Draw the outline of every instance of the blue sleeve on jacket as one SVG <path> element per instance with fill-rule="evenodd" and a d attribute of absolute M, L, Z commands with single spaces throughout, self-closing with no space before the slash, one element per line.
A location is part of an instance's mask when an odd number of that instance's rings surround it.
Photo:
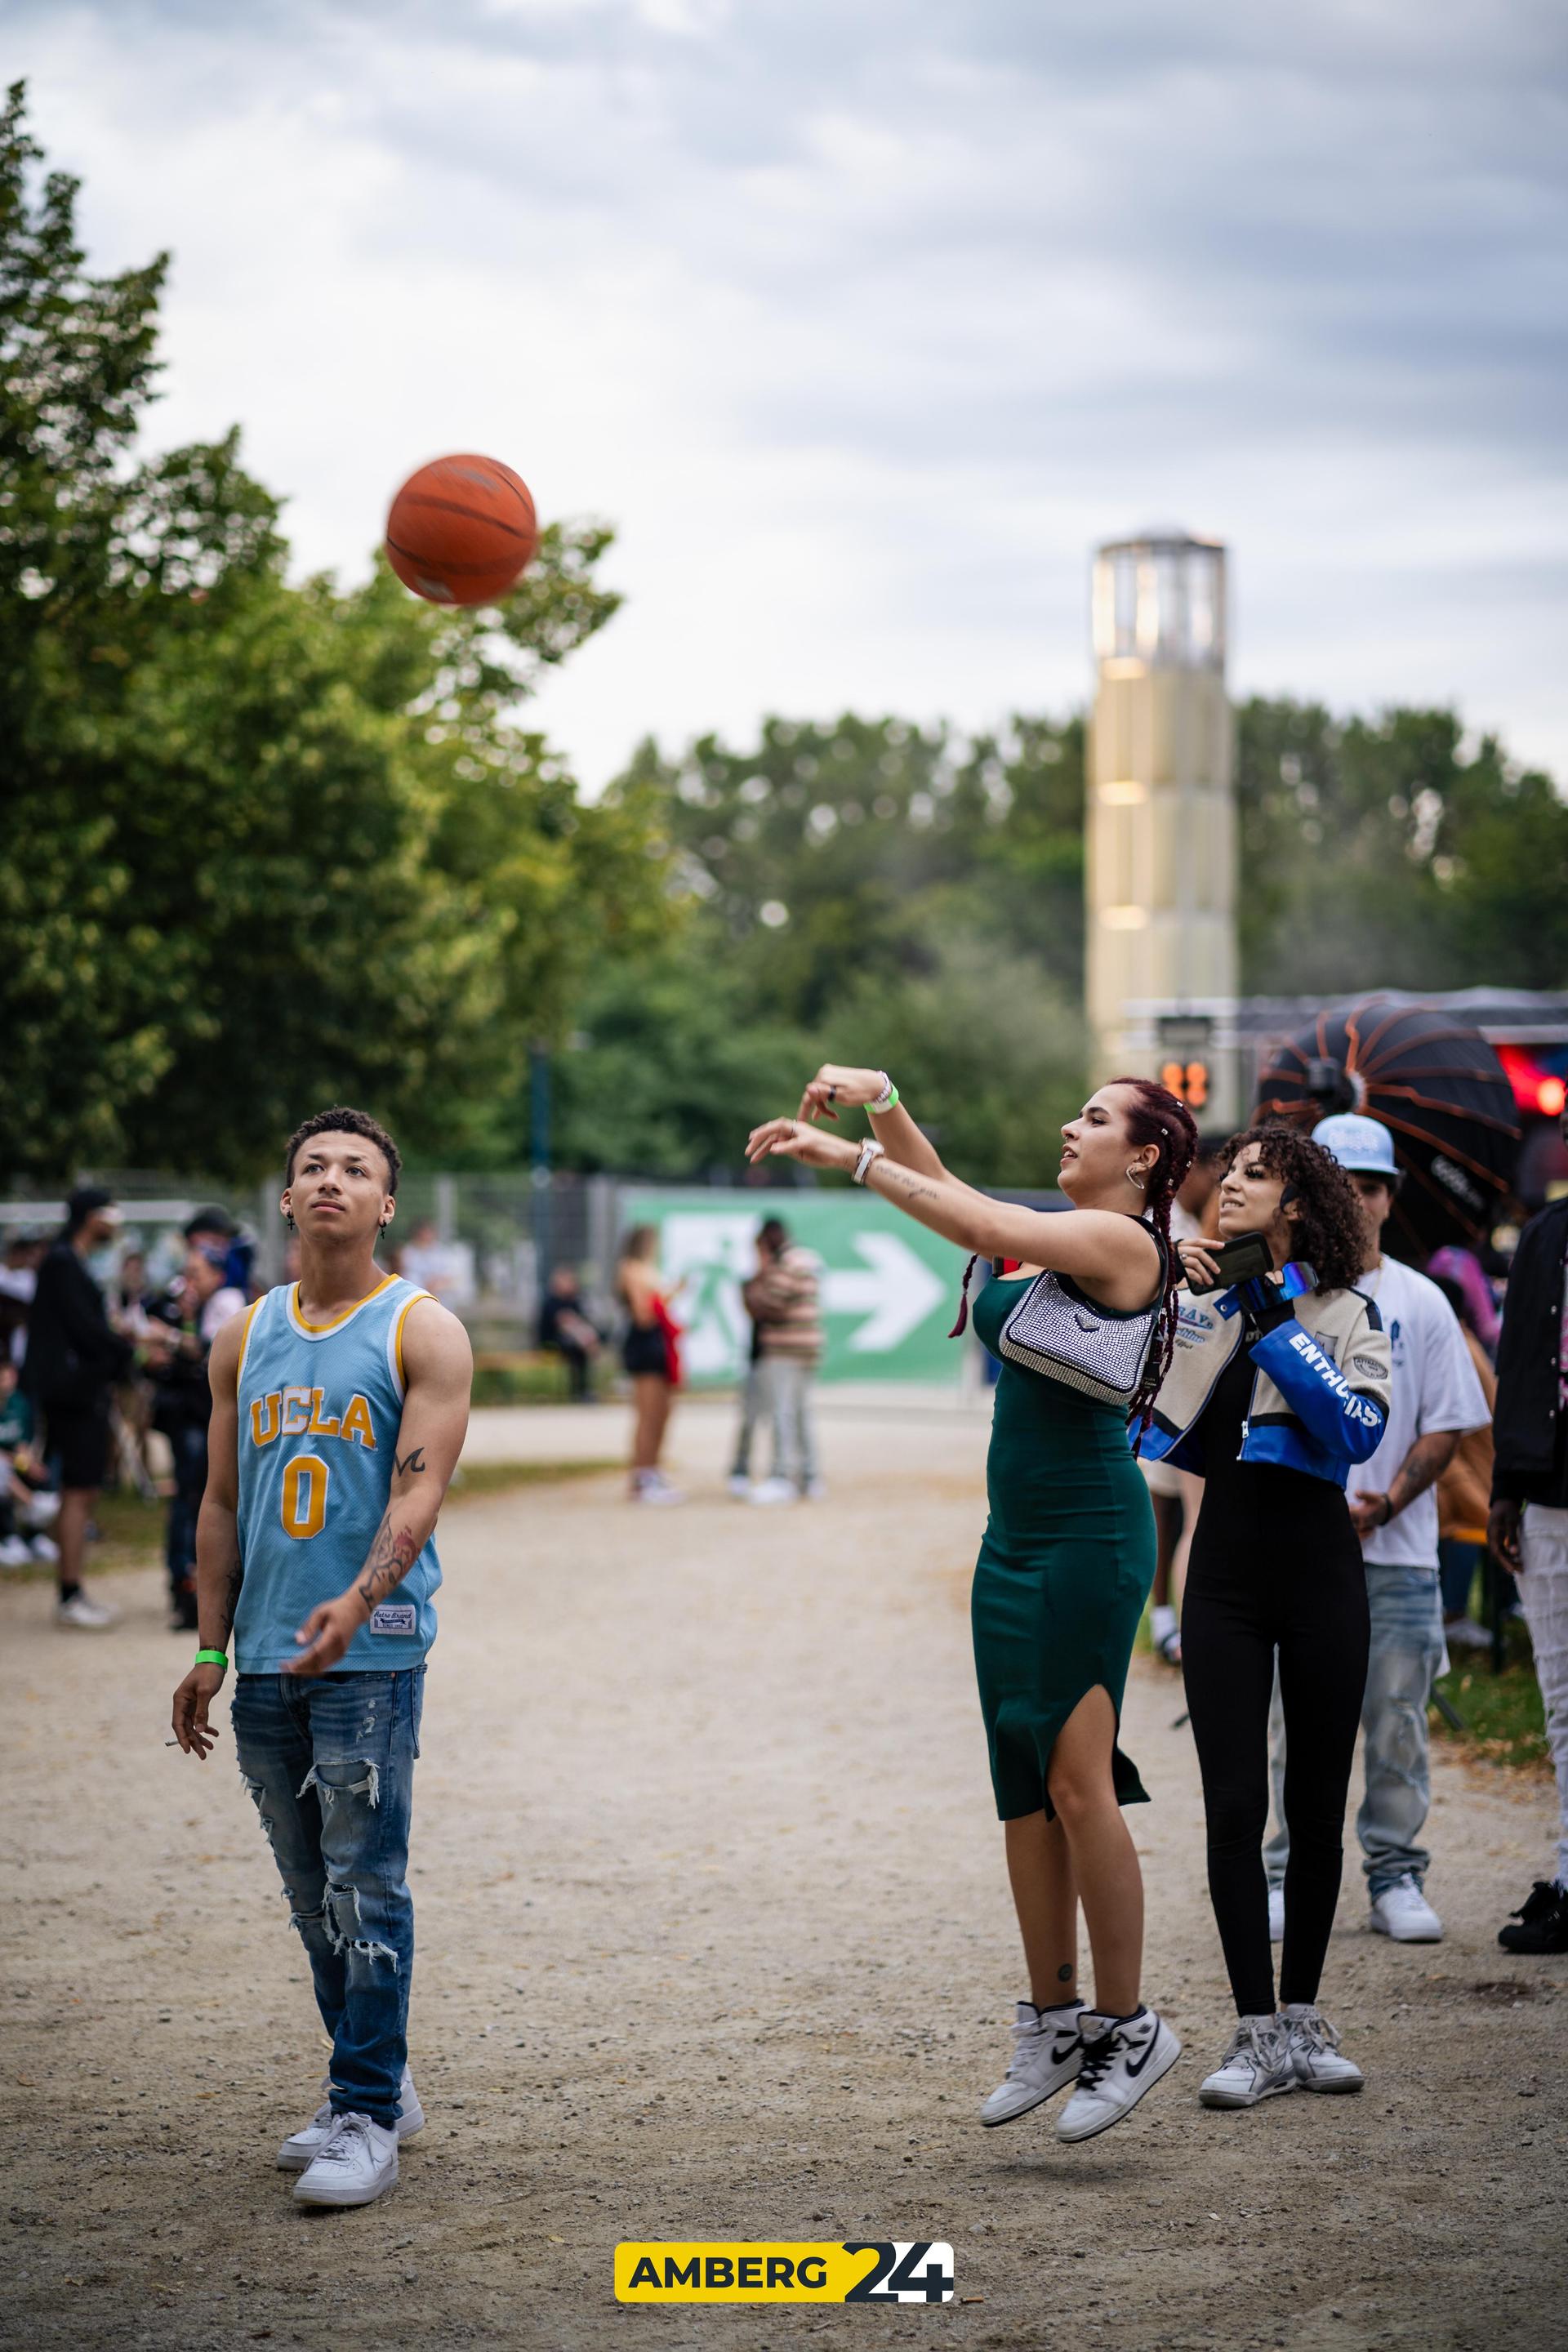
<path fill-rule="evenodd" d="M 1249 1349 L 1250 1359 L 1265 1371 L 1315 1441 L 1350 1463 L 1361 1463 L 1372 1455 L 1383 1437 L 1386 1415 L 1381 1402 L 1352 1389 L 1342 1371 L 1293 1316 L 1259 1338 Z"/>

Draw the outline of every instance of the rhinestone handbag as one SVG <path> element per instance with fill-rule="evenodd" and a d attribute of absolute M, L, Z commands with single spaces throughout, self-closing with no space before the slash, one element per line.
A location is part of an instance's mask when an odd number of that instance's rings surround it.
<path fill-rule="evenodd" d="M 1130 1410 L 1154 1337 L 1161 1302 L 1127 1314 L 1107 1309 L 1086 1297 L 1068 1277 L 1047 1269 L 1036 1277 L 1007 1317 L 999 1338 L 1001 1355 L 1102 1403 Z"/>

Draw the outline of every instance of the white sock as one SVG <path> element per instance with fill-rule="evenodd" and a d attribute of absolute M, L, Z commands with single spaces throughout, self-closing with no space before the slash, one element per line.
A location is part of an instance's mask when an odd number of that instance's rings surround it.
<path fill-rule="evenodd" d="M 1164 1604 L 1152 1606 L 1151 1612 L 1151 1632 L 1153 1643 L 1157 1647 L 1177 1630 L 1177 1613 L 1173 1607 Z"/>

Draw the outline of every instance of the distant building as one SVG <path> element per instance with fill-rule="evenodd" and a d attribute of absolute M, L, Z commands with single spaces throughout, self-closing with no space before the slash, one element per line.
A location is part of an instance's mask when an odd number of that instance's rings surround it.
<path fill-rule="evenodd" d="M 1232 719 L 1226 688 L 1226 551 L 1221 544 L 1172 530 L 1107 543 L 1097 553 L 1093 575 L 1093 640 L 1096 671 L 1086 811 L 1086 994 L 1097 1081 L 1120 1070 L 1159 1076 L 1190 1101 L 1201 1126 L 1231 1124 L 1240 1114 L 1235 1055 L 1214 1052 L 1217 1029 L 1234 1009 L 1238 982 L 1237 928 L 1237 861 Z"/>

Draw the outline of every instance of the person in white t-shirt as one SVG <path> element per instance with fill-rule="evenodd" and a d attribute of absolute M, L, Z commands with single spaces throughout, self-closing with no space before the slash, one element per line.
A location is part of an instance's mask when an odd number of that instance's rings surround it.
<path fill-rule="evenodd" d="M 1391 1344 L 1393 1400 L 1384 1436 L 1374 1453 L 1351 1476 L 1349 1496 L 1352 1522 L 1362 1541 L 1371 1616 L 1371 1651 L 1363 1710 L 1366 1791 L 1357 1817 L 1373 1930 L 1402 1943 L 1441 1939 L 1443 1924 L 1423 1892 L 1431 1853 L 1418 1843 L 1431 1802 L 1427 1705 L 1444 1658 L 1436 1484 L 1467 1432 L 1488 1426 L 1490 1416 L 1458 1319 L 1436 1283 L 1382 1252 L 1382 1234 L 1400 1185 L 1390 1131 L 1378 1121 L 1355 1113 L 1321 1120 L 1312 1137 L 1339 1160 L 1360 1192 L 1367 1230 L 1367 1255 L 1358 1288 L 1374 1300 Z M 1283 1731 L 1274 1743 L 1275 1806 L 1280 1826 L 1264 1851 L 1273 1904 L 1279 1908 L 1289 1840 L 1283 1815 Z"/>

